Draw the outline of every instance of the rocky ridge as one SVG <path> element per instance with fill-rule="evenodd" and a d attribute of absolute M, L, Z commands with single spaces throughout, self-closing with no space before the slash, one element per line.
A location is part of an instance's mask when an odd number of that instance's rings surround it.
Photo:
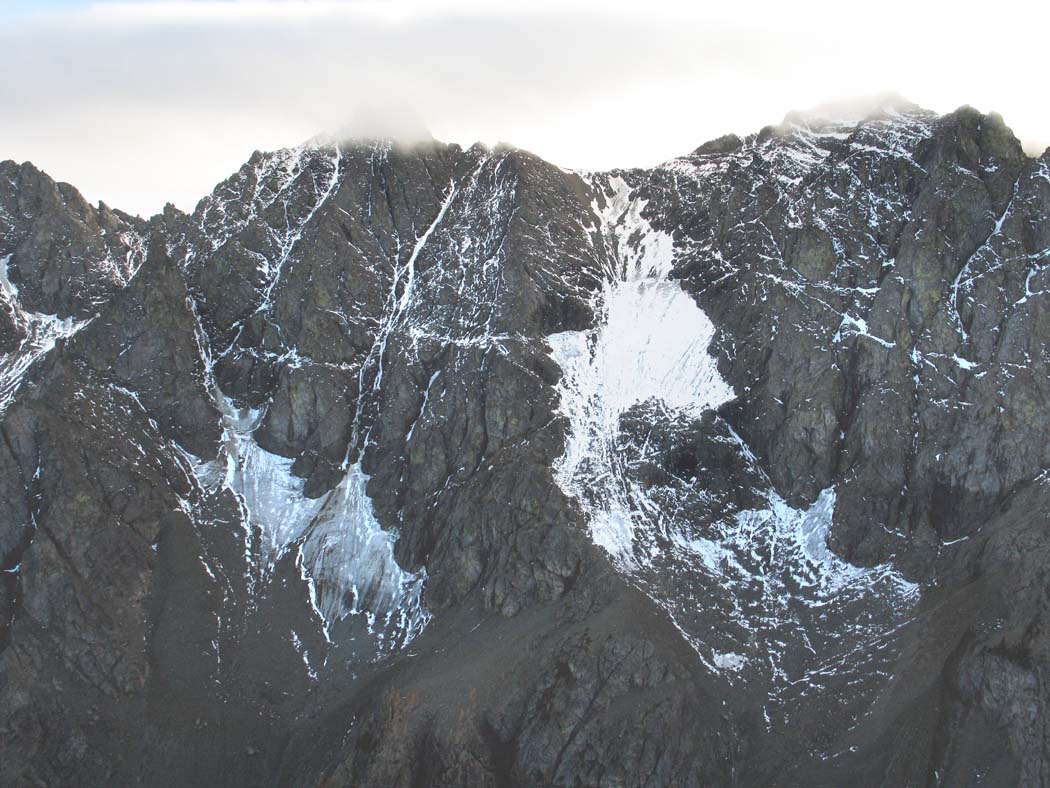
<path fill-rule="evenodd" d="M 1046 262 L 1050 257 L 1050 153 L 1030 159 L 1000 118 L 966 108 L 942 117 L 900 101 L 849 121 L 798 114 L 747 138 L 724 137 L 652 170 L 570 173 L 516 148 L 324 140 L 254 157 L 187 215 L 171 208 L 147 222 L 98 206 L 27 165 L 0 164 L 0 434 L 0 782 L 6 785 L 1029 785 L 1050 783 L 1047 730 L 1047 487 Z"/>

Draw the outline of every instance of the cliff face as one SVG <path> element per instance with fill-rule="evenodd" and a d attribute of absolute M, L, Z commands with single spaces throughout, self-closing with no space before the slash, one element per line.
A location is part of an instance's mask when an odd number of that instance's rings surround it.
<path fill-rule="evenodd" d="M 14 785 L 993 785 L 1050 783 L 1047 728 L 1048 438 L 1050 155 L 1029 159 L 1000 118 L 964 109 L 943 117 L 900 103 L 856 123 L 798 115 L 745 139 L 725 137 L 655 169 L 573 174 L 513 148 L 318 142 L 253 158 L 186 216 L 172 208 L 146 222 L 86 202 L 28 165 L 0 164 L 0 396 L 0 783 Z"/>

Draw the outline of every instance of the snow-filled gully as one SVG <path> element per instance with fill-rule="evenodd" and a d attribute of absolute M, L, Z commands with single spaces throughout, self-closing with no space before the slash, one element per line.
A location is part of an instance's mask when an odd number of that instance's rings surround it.
<path fill-rule="evenodd" d="M 9 353 L 0 355 L 0 417 L 5 412 L 13 399 L 28 369 L 40 358 L 52 349 L 60 338 L 69 338 L 89 322 L 32 312 L 23 309 L 18 299 L 18 289 L 8 278 L 8 264 L 11 259 L 10 255 L 0 258 L 0 308 L 7 308 L 12 312 L 16 323 L 24 329 L 25 334 L 18 348 Z"/>
<path fill-rule="evenodd" d="M 282 556 L 293 554 L 326 637 L 330 637 L 336 624 L 349 616 L 362 616 L 376 640 L 378 656 L 406 646 L 426 625 L 430 616 L 422 601 L 426 572 L 405 572 L 394 559 L 395 533 L 381 527 L 366 489 L 368 479 L 359 461 L 351 463 L 349 448 L 344 477 L 333 490 L 316 499 L 304 495 L 305 481 L 292 474 L 293 459 L 269 453 L 259 446 L 252 435 L 265 414 L 265 407 L 254 410 L 240 407 L 222 394 L 209 373 L 209 380 L 223 416 L 225 441 L 217 460 L 197 465 L 197 475 L 204 488 L 227 487 L 240 499 L 247 532 L 245 552 L 253 573 L 252 584 L 267 582 Z M 451 201 L 453 189 L 430 230 L 417 241 L 408 265 L 395 267 L 386 317 L 360 375 L 376 368 L 376 388 L 382 375 L 381 361 L 387 336 L 400 317 L 411 289 L 414 260 Z M 340 153 L 337 145 L 331 162 L 332 176 L 308 215 L 279 245 L 280 256 L 258 311 L 267 311 L 270 295 L 308 221 L 338 188 L 340 175 Z M 365 388 L 362 384 L 350 447 L 358 446 L 360 419 Z M 395 297 L 402 277 L 409 277 L 403 298 Z M 209 369 L 213 366 L 203 338 L 201 352 Z M 254 550 L 251 529 L 258 529 L 259 549 Z"/>
<path fill-rule="evenodd" d="M 225 477 L 221 481 L 241 498 L 249 523 L 260 530 L 260 576 L 269 576 L 281 555 L 295 549 L 301 575 L 311 590 L 312 603 L 327 633 L 343 617 L 363 614 L 370 631 L 377 636 L 381 652 L 406 645 L 423 628 L 430 617 L 421 600 L 426 572 L 409 573 L 399 567 L 392 553 L 397 536 L 381 527 L 366 491 L 367 477 L 356 462 L 333 491 L 313 500 L 303 494 L 304 481 L 291 473 L 294 460 L 265 452 L 251 435 L 262 415 L 262 410 L 237 409 L 230 400 L 222 398 L 226 435 L 225 466 L 215 469 Z"/>
<path fill-rule="evenodd" d="M 635 404 L 656 400 L 669 410 L 696 416 L 733 398 L 732 388 L 720 377 L 713 358 L 706 352 L 715 330 L 709 319 L 677 284 L 667 278 L 673 263 L 673 245 L 669 235 L 654 231 L 640 213 L 645 203 L 628 200 L 629 189 L 621 179 L 613 179 L 614 192 L 603 211 L 595 206 L 617 268 L 606 279 L 597 305 L 598 327 L 589 331 L 569 331 L 547 337 L 554 359 L 564 371 L 560 386 L 562 412 L 569 418 L 571 430 L 564 455 L 556 468 L 558 483 L 568 494 L 592 501 L 588 509 L 592 536 L 620 564 L 630 568 L 635 562 L 633 547 L 636 529 L 645 525 L 646 513 L 631 504 L 642 492 L 624 485 L 622 475 L 615 472 L 618 458 L 614 444 L 622 415 Z M 631 244 L 640 234 L 641 242 Z"/>
<path fill-rule="evenodd" d="M 332 491 L 315 500 L 304 496 L 304 481 L 291 473 L 294 460 L 265 452 L 252 437 L 265 415 L 265 406 L 256 410 L 241 408 L 222 394 L 209 374 L 209 379 L 224 420 L 225 446 L 216 461 L 196 463 L 196 474 L 204 489 L 229 488 L 241 501 L 246 528 L 245 553 L 253 574 L 250 585 L 266 584 L 283 555 L 294 556 L 326 636 L 335 637 L 335 624 L 350 616 L 363 616 L 378 645 L 377 657 L 406 646 L 428 623 L 430 616 L 422 600 L 427 571 L 407 572 L 393 558 L 397 533 L 381 527 L 366 489 L 368 478 L 361 468 L 360 456 L 370 443 L 371 420 L 365 418 L 384 379 L 384 360 L 391 334 L 428 329 L 412 322 L 412 312 L 417 303 L 416 261 L 462 192 L 454 181 L 447 187 L 434 220 L 414 239 L 406 262 L 393 255 L 389 290 L 372 345 L 358 372 L 358 395 L 342 480 Z M 312 216 L 339 187 L 339 153 L 333 158 L 333 177 L 308 215 Z M 281 263 L 272 270 L 274 282 L 290 259 L 299 230 L 281 248 Z M 202 336 L 201 354 L 210 370 L 212 363 Z M 489 160 L 482 158 L 470 183 Z M 267 297 L 259 311 L 266 311 Z"/>
<path fill-rule="evenodd" d="M 613 266 L 595 300 L 596 326 L 548 336 L 551 355 L 562 369 L 560 410 L 570 424 L 565 449 L 555 469 L 557 482 L 584 509 L 593 541 L 607 551 L 615 565 L 665 610 L 706 667 L 732 680 L 742 671 L 764 675 L 772 694 L 815 677 L 824 661 L 838 656 L 846 629 L 851 640 L 877 637 L 886 624 L 862 624 L 856 611 L 882 610 L 873 620 L 894 621 L 911 606 L 916 589 L 887 566 L 864 569 L 847 564 L 826 547 L 836 499 L 834 489 L 825 490 L 808 510 L 793 510 L 770 488 L 764 492 L 767 508 L 739 512 L 699 532 L 662 498 L 658 500 L 630 473 L 620 419 L 632 406 L 650 402 L 669 420 L 696 419 L 735 396 L 708 350 L 715 328 L 693 299 L 668 277 L 675 254 L 672 236 L 654 229 L 643 216 L 645 205 L 621 178 L 612 178 L 603 190 L 604 205 L 592 204 Z M 734 433 L 741 455 L 757 469 L 753 455 Z M 847 623 L 831 625 L 837 608 Z"/>

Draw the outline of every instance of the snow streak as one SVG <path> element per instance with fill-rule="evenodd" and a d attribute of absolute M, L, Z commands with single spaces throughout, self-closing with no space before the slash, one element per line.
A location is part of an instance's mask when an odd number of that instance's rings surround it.
<path fill-rule="evenodd" d="M 310 591 L 311 601 L 328 637 L 337 623 L 350 616 L 363 616 L 371 633 L 377 637 L 379 655 L 404 646 L 423 629 L 430 617 L 421 600 L 427 573 L 407 573 L 397 563 L 392 552 L 398 534 L 381 528 L 366 489 L 368 479 L 358 461 L 352 464 L 348 453 L 344 476 L 335 489 L 316 499 L 304 495 L 304 481 L 291 472 L 295 460 L 267 452 L 255 441 L 254 432 L 265 416 L 265 409 L 239 408 L 220 392 L 209 374 L 224 421 L 225 445 L 217 461 L 200 465 L 197 474 L 203 483 L 231 489 L 241 502 L 246 526 L 257 531 L 257 546 L 249 533 L 245 548 L 255 586 L 267 582 L 283 559 L 292 558 Z M 253 222 L 260 225 L 268 238 L 267 254 L 259 253 L 260 302 L 255 312 L 267 314 L 283 273 L 294 260 L 295 249 L 309 223 L 341 185 L 342 153 L 339 146 L 313 142 L 254 160 L 198 208 L 198 220 L 214 251 Z M 395 272 L 395 279 L 406 274 L 411 285 L 413 262 L 426 239 L 421 237 L 407 266 Z M 404 299 L 386 304 L 393 322 L 405 306 Z M 294 347 L 284 355 L 300 364 Z M 210 370 L 207 348 L 201 351 Z M 374 349 L 382 356 L 382 343 Z"/>

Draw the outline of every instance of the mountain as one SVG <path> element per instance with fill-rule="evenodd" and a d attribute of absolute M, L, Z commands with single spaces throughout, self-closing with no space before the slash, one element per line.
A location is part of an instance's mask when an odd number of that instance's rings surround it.
<path fill-rule="evenodd" d="M 11 786 L 651 786 L 1050 785 L 1050 530 L 1050 355 L 1050 152 L 1031 159 L 999 117 L 964 108 L 943 117 L 896 99 L 864 115 L 801 112 L 746 138 L 726 136 L 654 169 L 571 173 L 516 148 L 317 139 L 294 149 L 257 154 L 187 215 L 172 207 L 146 221 L 86 201 L 28 164 L 0 164 L 0 785 Z"/>

